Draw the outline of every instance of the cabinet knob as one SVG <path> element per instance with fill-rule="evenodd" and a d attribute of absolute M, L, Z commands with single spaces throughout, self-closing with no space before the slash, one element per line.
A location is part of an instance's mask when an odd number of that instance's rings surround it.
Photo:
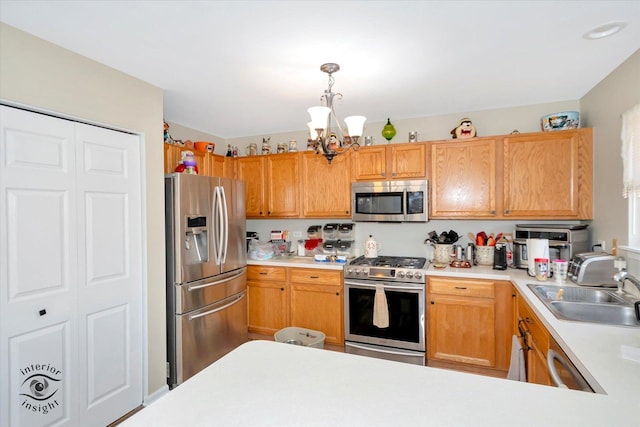
<path fill-rule="evenodd" d="M 385 175 L 384 171 L 383 173 L 382 171 L 381 176 L 384 177 Z"/>
<path fill-rule="evenodd" d="M 509 214 L 509 210 L 507 208 L 505 211 L 504 209 L 504 214 Z"/>
<path fill-rule="evenodd" d="M 490 213 L 491 214 L 493 215 L 497 212 L 495 210 L 491 210 Z"/>
<path fill-rule="evenodd" d="M 272 213 L 269 211 L 268 210 L 267 215 L 270 215 Z"/>
<path fill-rule="evenodd" d="M 432 305 L 434 305 L 435 304 L 433 300 L 431 300 L 430 303 Z"/>
<path fill-rule="evenodd" d="M 282 286 L 281 291 L 284 291 L 284 288 Z"/>
<path fill-rule="evenodd" d="M 346 214 L 350 214 L 349 213 L 348 209 L 347 211 L 345 211 Z"/>
<path fill-rule="evenodd" d="M 42 316 L 47 314 L 46 309 L 43 309 L 39 310 L 39 315 Z"/>
<path fill-rule="evenodd" d="M 339 296 L 341 294 L 338 292 L 336 292 L 336 296 Z"/>
<path fill-rule="evenodd" d="M 395 171 L 393 174 L 392 172 L 392 176 L 395 177 L 396 175 Z"/>
<path fill-rule="evenodd" d="M 261 211 L 260 210 L 259 215 L 263 215 L 263 212 Z"/>

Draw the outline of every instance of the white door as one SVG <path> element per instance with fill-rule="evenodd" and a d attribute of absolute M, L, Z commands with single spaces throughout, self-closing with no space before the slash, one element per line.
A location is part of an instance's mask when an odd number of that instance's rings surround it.
<path fill-rule="evenodd" d="M 142 292 L 140 142 L 137 136 L 2 106 L 0 112 L 1 141 L 0 148 L 0 232 L 3 237 L 0 249 L 0 377 L 9 379 L 0 384 L 0 425 L 33 426 L 58 425 L 105 425 L 142 403 Z"/>

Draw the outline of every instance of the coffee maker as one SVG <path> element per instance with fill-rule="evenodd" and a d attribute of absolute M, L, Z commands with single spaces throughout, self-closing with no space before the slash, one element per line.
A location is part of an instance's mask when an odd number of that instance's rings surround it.
<path fill-rule="evenodd" d="M 496 243 L 494 250 L 494 256 L 493 269 L 498 270 L 507 270 L 507 247 L 505 243 Z"/>

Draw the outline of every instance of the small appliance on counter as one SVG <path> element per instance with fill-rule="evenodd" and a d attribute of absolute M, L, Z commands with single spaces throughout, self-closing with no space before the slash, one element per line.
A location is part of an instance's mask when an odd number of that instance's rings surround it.
<path fill-rule="evenodd" d="M 589 233 L 587 229 L 588 224 L 517 224 L 515 231 L 515 238 L 513 242 L 513 261 L 514 267 L 522 269 L 530 269 L 529 261 L 533 264 L 534 257 L 530 256 L 527 251 L 527 239 L 544 239 L 548 240 L 548 257 L 550 262 L 556 259 L 562 259 L 569 260 L 576 254 L 589 251 Z"/>
<path fill-rule="evenodd" d="M 615 261 L 616 257 L 605 252 L 587 252 L 578 254 L 571 258 L 568 267 L 568 278 L 573 282 L 579 285 L 586 286 L 615 286 L 615 282 L 612 277 L 618 270 L 615 266 Z"/>
<path fill-rule="evenodd" d="M 494 250 L 493 269 L 498 270 L 507 270 L 507 248 L 506 244 L 500 243 L 496 243 Z"/>
<path fill-rule="evenodd" d="M 246 234 L 246 242 L 247 252 L 249 251 L 249 247 L 252 240 L 259 240 L 259 236 L 257 232 L 247 231 Z"/>

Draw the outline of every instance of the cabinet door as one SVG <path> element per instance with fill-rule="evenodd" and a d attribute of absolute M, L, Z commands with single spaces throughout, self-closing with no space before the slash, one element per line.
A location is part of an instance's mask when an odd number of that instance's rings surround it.
<path fill-rule="evenodd" d="M 504 156 L 504 216 L 541 218 L 545 217 L 566 218 L 579 218 L 578 189 L 578 161 L 579 133 L 570 131 L 563 132 L 546 132 L 538 134 L 506 137 L 503 142 Z"/>
<path fill-rule="evenodd" d="M 247 281 L 248 326 L 249 332 L 263 334 L 271 335 L 288 325 L 287 313 L 288 309 L 288 294 L 286 282 L 261 282 Z"/>
<path fill-rule="evenodd" d="M 343 299 L 341 287 L 321 285 L 300 284 L 291 282 L 291 300 L 290 323 L 294 326 L 311 329 L 323 332 L 326 335 L 325 342 L 340 345 L 344 344 L 343 331 Z"/>
<path fill-rule="evenodd" d="M 388 153 L 388 162 L 391 173 L 391 179 L 414 179 L 426 177 L 426 144 L 418 143 L 403 145 L 391 145 L 387 147 Z"/>
<path fill-rule="evenodd" d="M 493 299 L 470 298 L 442 295 L 430 295 L 429 300 L 428 311 L 428 335 L 427 346 L 428 358 L 443 360 L 487 367 L 495 367 L 495 307 Z"/>
<path fill-rule="evenodd" d="M 299 188 L 300 184 L 299 167 L 300 153 L 291 153 L 287 154 L 278 154 L 265 157 L 265 175 L 267 188 L 266 193 L 267 206 L 266 216 L 274 218 L 279 217 L 298 217 L 300 214 L 300 201 Z"/>
<path fill-rule="evenodd" d="M 303 217 L 328 218 L 351 218 L 351 162 L 350 153 L 339 155 L 334 158 L 330 165 L 324 156 L 311 153 L 302 153 L 302 163 L 303 213 Z"/>
<path fill-rule="evenodd" d="M 468 217 L 491 217 L 496 215 L 496 141 L 492 139 L 479 140 L 462 141 L 439 143 L 433 143 L 431 147 L 431 217 L 435 218 Z"/>
<path fill-rule="evenodd" d="M 546 358 L 539 348 L 536 345 L 535 340 L 529 339 L 530 348 L 527 351 L 527 355 L 526 359 L 527 365 L 527 382 L 542 385 L 552 385 L 552 383 L 547 364 Z"/>
<path fill-rule="evenodd" d="M 358 181 L 363 180 L 380 180 L 386 178 L 386 147 L 382 146 L 377 147 L 364 147 L 360 149 L 352 155 L 352 160 L 354 164 L 354 180 Z"/>
<path fill-rule="evenodd" d="M 237 179 L 245 181 L 246 218 L 257 218 L 264 217 L 266 213 L 264 207 L 265 193 L 263 177 L 263 158 L 258 156 L 251 156 L 247 157 L 238 158 L 236 163 L 237 169 Z"/>
<path fill-rule="evenodd" d="M 209 154 L 208 156 L 211 169 L 211 176 L 220 177 L 226 177 L 225 172 L 225 157 L 218 155 Z"/>

